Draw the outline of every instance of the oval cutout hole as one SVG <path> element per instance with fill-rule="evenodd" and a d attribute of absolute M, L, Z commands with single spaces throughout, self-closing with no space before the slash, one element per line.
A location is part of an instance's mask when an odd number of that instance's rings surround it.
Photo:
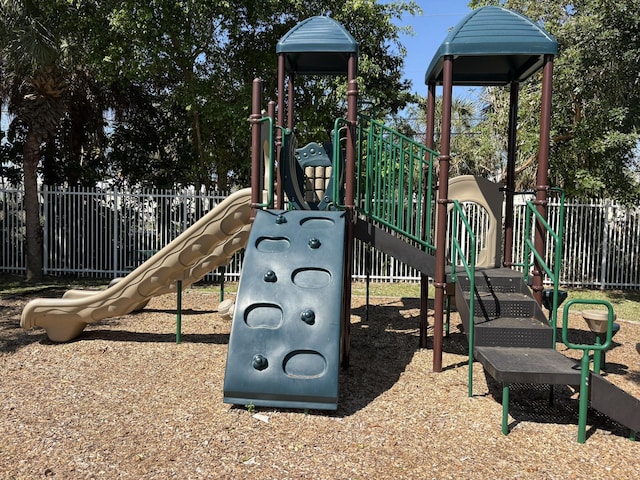
<path fill-rule="evenodd" d="M 323 288 L 330 284 L 332 278 L 331 274 L 328 270 L 315 268 L 303 268 L 295 270 L 292 274 L 292 283 L 301 288 Z"/>
<path fill-rule="evenodd" d="M 263 328 L 276 329 L 283 323 L 283 314 L 282 310 L 278 305 L 272 304 L 256 304 L 247 308 L 244 315 L 244 320 L 247 326 L 254 328 Z"/>
<path fill-rule="evenodd" d="M 256 242 L 256 249 L 262 252 L 273 253 L 285 251 L 290 248 L 290 243 L 289 239 L 282 237 L 260 237 Z"/>
<path fill-rule="evenodd" d="M 289 353 L 284 359 L 283 364 L 283 369 L 286 375 L 290 377 L 310 379 L 321 377 L 325 373 L 327 364 L 325 358 L 318 352 L 311 350 L 298 350 Z"/>
<path fill-rule="evenodd" d="M 335 225 L 334 219 L 329 218 L 317 217 L 307 217 L 300 220 L 300 225 L 305 228 L 314 228 L 323 229 L 330 228 Z"/>

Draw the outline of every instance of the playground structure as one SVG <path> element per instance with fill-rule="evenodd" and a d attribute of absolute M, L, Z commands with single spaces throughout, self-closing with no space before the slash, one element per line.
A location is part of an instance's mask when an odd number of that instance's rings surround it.
<path fill-rule="evenodd" d="M 335 409 L 337 398 L 338 357 L 345 368 L 349 363 L 350 293 L 353 243 L 356 239 L 397 258 L 423 273 L 419 346 L 427 347 L 427 280 L 434 278 L 434 371 L 441 371 L 446 310 L 453 291 L 469 344 L 469 396 L 473 394 L 472 364 L 476 359 L 503 387 L 503 433 L 508 433 L 509 386 L 513 383 L 580 385 L 579 442 L 585 442 L 588 404 L 635 431 L 640 427 L 640 402 L 600 377 L 601 356 L 611 345 L 614 313 L 608 303 L 598 306 L 607 308 L 604 332 L 593 345 L 574 345 L 567 336 L 568 310 L 577 303 L 599 303 L 571 299 L 563 308 L 562 341 L 570 348 L 583 351 L 582 366 L 556 351 L 557 313 L 564 296 L 558 287 L 563 224 L 555 231 L 546 221 L 547 197 L 555 193 L 564 205 L 563 193 L 548 184 L 552 68 L 558 44 L 548 33 L 527 18 L 496 6 L 474 10 L 450 32 L 427 69 L 428 101 L 426 146 L 412 141 L 375 120 L 358 114 L 357 43 L 341 25 L 326 17 L 312 17 L 295 26 L 278 42 L 278 102 L 271 102 L 263 115 L 261 80 L 254 80 L 252 112 L 252 205 L 262 225 L 265 209 L 272 217 L 267 234 L 256 220 L 249 241 L 252 267 L 249 281 L 242 272 L 231 334 L 224 391 L 227 403 Z M 449 178 L 452 89 L 454 85 L 510 85 L 511 95 L 505 189 L 485 179 L 470 177 Z M 524 259 L 518 264 L 513 258 L 513 206 L 515 194 L 518 85 L 543 69 L 538 165 L 534 202 L 530 202 Z M 246 300 L 251 295 L 260 297 L 284 276 L 287 284 L 294 282 L 290 264 L 283 275 L 276 272 L 289 247 L 318 239 L 277 228 L 276 223 L 293 212 L 314 220 L 320 213 L 344 222 L 344 235 L 331 244 L 332 251 L 312 266 L 326 269 L 326 283 L 304 293 L 284 285 L 271 299 L 277 308 L 262 299 Z M 347 109 L 345 118 L 336 119 L 331 142 L 297 146 L 294 119 L 294 81 L 301 75 L 338 74 L 347 76 Z M 481 205 L 488 215 L 488 231 L 479 248 L 460 203 L 469 201 Z M 434 152 L 435 88 L 442 84 L 443 106 L 440 153 Z M 263 304 L 276 311 L 276 322 L 256 326 L 252 315 Z M 340 352 L 323 353 L 317 346 L 317 335 L 340 342 Z M 283 246 L 275 256 L 256 247 L 266 239 Z M 320 329 L 325 322 L 335 325 L 340 315 L 340 332 L 327 337 Z M 342 271 L 327 260 L 335 255 L 344 260 Z M 554 252 L 549 260 L 545 255 L 547 237 L 553 242 Z M 320 296 L 323 300 L 321 310 L 306 307 Z M 459 238 L 467 236 L 470 247 L 462 250 Z M 544 289 L 542 276 L 549 278 L 552 288 Z M 323 290 L 334 281 L 336 287 L 330 295 Z M 284 298 L 288 295 L 297 298 L 292 307 Z M 506 202 L 505 219 L 501 218 L 503 195 Z M 451 233 L 446 232 L 449 216 L 453 216 Z M 542 309 L 543 301 L 549 307 L 549 319 Z M 253 263 L 261 263 L 263 271 L 255 271 Z M 501 250 L 497 241 L 504 233 L 504 243 Z M 589 361 L 591 352 L 594 357 L 592 372 Z M 321 318 L 330 309 L 330 319 Z"/>
<path fill-rule="evenodd" d="M 252 108 L 252 188 L 236 194 L 235 203 L 220 206 L 187 231 L 120 282 L 103 292 L 29 303 L 23 312 L 22 327 L 43 326 L 52 340 L 66 341 L 78 335 L 88 322 L 132 311 L 151 296 L 171 291 L 178 280 L 185 286 L 226 261 L 234 251 L 246 245 L 246 255 L 233 315 L 224 386 L 224 401 L 233 404 L 333 410 L 337 408 L 339 368 L 349 366 L 352 248 L 356 239 L 395 257 L 422 273 L 419 347 L 427 348 L 427 288 L 430 277 L 434 286 L 433 371 L 441 372 L 447 310 L 452 291 L 469 345 L 469 396 L 473 394 L 472 364 L 476 359 L 503 387 L 503 433 L 508 433 L 509 386 L 513 383 L 580 385 L 579 442 L 584 442 L 588 403 L 634 431 L 640 429 L 640 402 L 600 377 L 601 353 L 611 346 L 614 313 L 609 305 L 604 338 L 593 345 L 573 345 L 565 332 L 569 309 L 580 301 L 569 300 L 564 307 L 562 340 L 567 346 L 584 352 L 581 367 L 556 351 L 557 313 L 562 297 L 558 284 L 563 226 L 555 232 L 546 222 L 547 195 L 560 194 L 549 187 L 548 170 L 552 70 L 557 44 L 549 34 L 525 17 L 495 6 L 473 11 L 450 32 L 427 69 L 428 100 L 426 145 L 413 141 L 371 118 L 358 114 L 357 43 L 345 28 L 328 17 L 311 17 L 291 29 L 277 44 L 278 66 L 277 102 L 270 102 L 263 115 L 262 81 L 254 80 Z M 452 87 L 456 85 L 511 85 L 506 187 L 502 189 L 485 179 L 466 177 L 449 180 Z M 513 258 L 513 221 L 518 87 L 542 68 L 541 132 L 534 200 L 528 206 L 529 216 L 524 259 L 518 264 Z M 331 142 L 298 146 L 295 133 L 294 83 L 300 75 L 347 75 L 347 116 L 335 120 Z M 489 213 L 488 238 L 476 257 L 476 238 L 460 204 L 468 200 L 479 204 Z M 436 85 L 442 85 L 443 106 L 440 153 L 434 151 Z M 545 259 L 547 237 L 554 242 L 555 256 Z M 469 249 L 461 248 L 461 237 L 468 237 Z M 549 319 L 540 306 L 545 300 L 549 306 Z M 501 218 L 502 195 L 506 201 L 505 218 Z M 553 288 L 543 288 L 543 275 L 548 278 Z M 593 372 L 589 362 L 590 351 L 594 354 Z M 502 251 L 496 240 L 504 236 Z"/>

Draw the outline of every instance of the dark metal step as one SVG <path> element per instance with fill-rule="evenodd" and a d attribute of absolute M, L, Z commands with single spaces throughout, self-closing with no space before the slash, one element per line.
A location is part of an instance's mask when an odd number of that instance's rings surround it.
<path fill-rule="evenodd" d="M 552 349 L 529 348 L 477 347 L 474 349 L 475 357 L 492 377 L 503 384 L 519 383 L 561 385 L 580 385 L 580 374 L 579 363 Z"/>
<path fill-rule="evenodd" d="M 489 292 L 496 293 L 514 293 L 529 294 L 530 290 L 524 281 L 521 273 L 510 269 L 502 268 L 497 269 L 481 269 L 476 271 L 475 280 L 475 288 L 476 292 L 483 293 Z M 459 284 L 462 291 L 470 291 L 470 278 L 465 274 L 458 274 L 455 281 Z"/>
<path fill-rule="evenodd" d="M 477 272 L 475 279 L 475 293 L 474 322 L 475 328 L 474 345 L 479 346 L 553 348 L 553 331 L 544 312 L 533 298 L 531 291 L 522 278 L 520 273 L 509 269 L 488 269 Z M 456 280 L 456 307 L 460 315 L 465 332 L 469 332 L 470 302 L 470 284 L 468 275 L 459 274 Z"/>
<path fill-rule="evenodd" d="M 529 295 L 518 293 L 497 293 L 488 292 L 476 294 L 476 300 L 474 314 L 476 324 L 494 320 L 501 317 L 535 317 L 539 307 L 533 298 Z M 469 304 L 469 298 L 470 294 L 468 292 L 464 294 L 466 304 Z"/>
<path fill-rule="evenodd" d="M 527 347 L 539 349 L 551 349 L 553 346 L 553 330 L 549 325 L 534 318 L 510 317 L 501 317 L 491 321 L 476 325 L 474 335 L 474 342 L 475 346 Z"/>

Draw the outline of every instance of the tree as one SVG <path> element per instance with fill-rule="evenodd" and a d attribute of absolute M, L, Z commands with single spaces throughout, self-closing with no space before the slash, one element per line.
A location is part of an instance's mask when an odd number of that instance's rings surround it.
<path fill-rule="evenodd" d="M 466 175 L 479 175 L 498 181 L 502 178 L 502 174 L 504 159 L 502 153 L 506 148 L 506 138 L 502 138 L 501 133 L 487 129 L 483 130 L 487 126 L 494 127 L 493 123 L 485 121 L 487 117 L 493 114 L 492 109 L 488 107 L 487 99 L 477 101 L 461 97 L 453 97 L 451 111 L 451 159 L 450 172 L 451 176 Z M 424 141 L 427 107 L 425 98 L 419 96 L 416 104 L 408 108 L 406 117 L 394 120 L 393 127 L 402 133 L 419 141 Z M 441 117 L 442 97 L 438 96 L 436 100 L 434 116 L 436 120 L 434 144 L 435 151 L 439 150 L 441 134 L 438 121 Z"/>
<path fill-rule="evenodd" d="M 41 151 L 41 146 L 55 131 L 64 112 L 64 97 L 67 87 L 60 61 L 64 44 L 52 27 L 51 16 L 59 14 L 54 4 L 39 5 L 32 0 L 0 0 L 0 38 L 3 85 L 2 100 L 8 102 L 9 110 L 24 127 L 26 132 L 22 158 L 23 162 L 24 198 L 26 226 L 27 264 L 26 280 L 38 281 L 42 275 L 42 233 L 39 210 L 37 172 Z"/>
<path fill-rule="evenodd" d="M 0 49 L 2 99 L 14 117 L 11 127 L 11 145 L 2 147 L 2 155 L 23 168 L 27 225 L 27 278 L 36 280 L 42 274 L 41 233 L 37 192 L 38 176 L 53 184 L 90 184 L 109 175 L 125 181 L 163 187 L 189 183 L 208 187 L 216 175 L 221 189 L 231 183 L 248 184 L 250 138 L 248 121 L 252 80 L 257 77 L 265 78 L 268 92 L 274 92 L 276 73 L 275 45 L 280 37 L 309 14 L 327 14 L 346 25 L 360 43 L 361 96 L 378 99 L 379 111 L 391 112 L 403 107 L 410 97 L 407 83 L 401 80 L 402 48 L 398 41 L 400 29 L 391 21 L 419 9 L 414 2 L 397 1 L 381 4 L 372 0 L 324 0 L 280 2 L 273 0 L 250 0 L 237 6 L 234 2 L 107 0 L 0 0 Z M 298 110 L 302 126 L 315 135 L 330 130 L 334 118 L 343 112 L 346 85 L 343 80 L 324 78 L 299 82 Z M 22 144 L 20 154 L 14 149 Z"/>
<path fill-rule="evenodd" d="M 193 153 L 188 136 L 184 133 L 189 131 L 189 119 L 177 104 L 172 109 L 167 101 L 161 105 L 156 104 L 158 97 L 151 94 L 144 88 L 135 88 L 131 85 L 126 85 L 123 89 L 117 91 L 112 107 L 116 118 L 111 135 L 111 151 L 109 157 L 113 168 L 117 168 L 116 177 L 118 183 L 138 184 L 150 188 L 170 189 L 182 182 L 187 183 L 188 173 L 185 173 L 193 157 Z"/>
<path fill-rule="evenodd" d="M 500 5 L 518 11 L 539 22 L 558 40 L 560 52 L 555 62 L 554 72 L 550 179 L 569 193 L 578 196 L 608 195 L 630 202 L 640 198 L 637 176 L 638 169 L 637 146 L 640 139 L 640 83 L 637 78 L 640 67 L 640 0 L 581 0 L 576 2 L 552 0 L 518 0 L 496 1 L 473 0 L 469 3 L 473 8 L 489 4 Z M 521 118 L 533 126 L 539 111 L 536 89 L 530 88 L 520 95 Z M 524 160 L 535 158 L 536 152 L 530 144 L 522 153 Z M 507 95 L 503 92 L 494 95 Z"/>
<path fill-rule="evenodd" d="M 464 155 L 476 168 L 475 174 L 490 178 L 494 181 L 504 183 L 506 179 L 506 162 L 510 93 L 507 88 L 485 88 L 480 95 L 478 120 L 469 131 L 468 141 L 458 145 Z M 533 111 L 540 112 L 540 85 L 534 82 L 529 82 L 520 86 L 519 101 L 521 108 L 518 113 L 518 129 L 516 151 L 516 169 L 515 190 L 530 190 L 535 183 L 539 140 L 539 116 L 529 114 Z"/>
<path fill-rule="evenodd" d="M 101 70 L 100 77 L 105 83 L 129 84 L 134 89 L 143 89 L 155 110 L 148 121 L 157 121 L 158 117 L 175 119 L 168 151 L 179 150 L 183 153 L 178 181 L 208 186 L 215 175 L 221 188 L 226 188 L 227 181 L 248 184 L 250 139 L 248 122 L 252 80 L 257 77 L 264 78 L 268 97 L 276 88 L 276 44 L 279 38 L 300 21 L 311 14 L 329 14 L 346 26 L 360 43 L 361 92 L 363 96 L 378 99 L 382 109 L 393 111 L 403 107 L 410 98 L 408 84 L 401 79 L 402 55 L 389 47 L 398 42 L 400 28 L 391 21 L 406 12 L 415 13 L 418 7 L 412 2 L 393 2 L 382 4 L 369 0 L 328 0 L 279 2 L 274 0 L 254 0 L 240 3 L 160 0 L 152 3 L 135 0 L 107 0 L 100 2 L 80 2 L 81 30 L 88 33 L 93 64 Z M 296 108 L 300 118 L 299 126 L 316 135 L 330 131 L 335 117 L 342 114 L 346 88 L 344 80 L 325 78 L 299 78 Z M 127 128 L 127 118 L 115 109 L 115 131 Z M 113 146 L 115 150 L 133 147 L 131 143 Z M 113 140 L 118 143 L 125 136 L 115 135 Z M 156 132 L 149 131 L 152 140 Z"/>

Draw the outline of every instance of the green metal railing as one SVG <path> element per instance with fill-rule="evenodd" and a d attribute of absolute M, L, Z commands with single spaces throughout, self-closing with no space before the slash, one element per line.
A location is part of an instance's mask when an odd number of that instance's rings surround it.
<path fill-rule="evenodd" d="M 356 205 L 359 212 L 388 228 L 414 241 L 430 252 L 435 250 L 432 228 L 433 222 L 433 185 L 434 159 L 438 153 L 375 120 L 361 115 L 357 126 L 356 145 L 356 185 L 355 189 Z M 334 179 L 340 178 L 339 154 L 341 133 L 349 125 L 345 119 L 337 119 L 334 126 Z M 334 180 L 334 188 L 338 188 L 339 182 Z M 334 191 L 334 198 L 339 198 L 338 191 Z"/>
<path fill-rule="evenodd" d="M 267 182 L 263 177 L 260 181 L 264 182 L 264 187 L 267 191 L 267 197 L 266 202 L 255 205 L 258 208 L 273 208 L 274 192 L 274 178 L 275 162 L 276 162 L 274 154 L 274 120 L 270 117 L 266 116 L 257 121 L 262 125 L 261 132 L 261 150 L 265 148 L 265 141 L 268 142 L 267 150 L 268 152 L 268 160 L 264 166 L 264 168 L 268 168 L 269 176 L 269 181 Z M 283 138 L 286 129 L 280 127 L 283 131 Z M 267 128 L 263 128 L 265 123 L 267 123 Z M 261 161 L 264 162 L 264 152 Z"/>
<path fill-rule="evenodd" d="M 614 311 L 612 305 L 608 302 L 603 300 L 585 299 L 573 299 L 566 302 L 563 312 L 562 337 L 562 341 L 568 348 L 582 351 L 581 366 L 580 374 L 581 374 L 579 401 L 578 436 L 578 443 L 584 443 L 586 439 L 586 428 L 589 393 L 590 351 L 594 352 L 594 372 L 599 373 L 602 353 L 609 349 L 611 345 L 613 334 Z M 568 341 L 568 320 L 570 307 L 576 304 L 596 304 L 605 306 L 608 311 L 607 327 L 606 336 L 604 343 L 600 344 L 597 338 L 595 344 L 575 344 Z"/>
<path fill-rule="evenodd" d="M 339 207 L 345 207 L 339 203 L 342 198 L 341 192 L 343 187 L 343 182 L 341 181 L 343 178 L 344 172 L 342 171 L 344 167 L 341 160 L 343 157 L 342 151 L 346 146 L 342 145 L 346 142 L 346 134 L 344 134 L 349 125 L 347 120 L 343 118 L 337 118 L 334 123 L 333 138 L 332 144 L 333 150 L 332 158 L 333 162 L 332 170 L 333 182 L 333 188 L 332 197 L 334 200 L 334 204 Z M 358 152 L 356 152 L 356 158 L 359 158 Z"/>
<path fill-rule="evenodd" d="M 556 232 L 543 216 L 537 210 L 534 202 L 527 202 L 526 209 L 525 232 L 524 263 L 514 264 L 514 266 L 524 267 L 524 280 L 528 281 L 530 268 L 534 265 L 534 261 L 529 261 L 532 255 L 536 259 L 551 281 L 553 285 L 552 302 L 551 306 L 550 325 L 553 330 L 553 345 L 555 349 L 556 343 L 557 311 L 559 304 L 559 290 L 560 270 L 562 261 L 563 249 L 564 222 L 565 206 L 565 194 L 563 190 L 558 188 L 551 188 L 550 191 L 560 193 L 560 210 L 557 229 Z M 544 229 L 548 239 L 554 240 L 553 257 L 553 265 L 549 266 L 545 259 L 536 250 L 532 237 L 533 221 L 534 217 Z"/>
<path fill-rule="evenodd" d="M 456 264 L 460 262 L 469 278 L 469 314 L 467 338 L 469 347 L 468 360 L 468 396 L 472 398 L 473 392 L 473 364 L 474 360 L 475 302 L 475 276 L 476 254 L 476 237 L 459 201 L 453 200 L 453 210 L 451 242 L 451 278 L 454 283 L 456 279 Z M 469 259 L 458 238 L 458 230 L 459 226 L 464 227 L 469 243 L 468 253 Z"/>

